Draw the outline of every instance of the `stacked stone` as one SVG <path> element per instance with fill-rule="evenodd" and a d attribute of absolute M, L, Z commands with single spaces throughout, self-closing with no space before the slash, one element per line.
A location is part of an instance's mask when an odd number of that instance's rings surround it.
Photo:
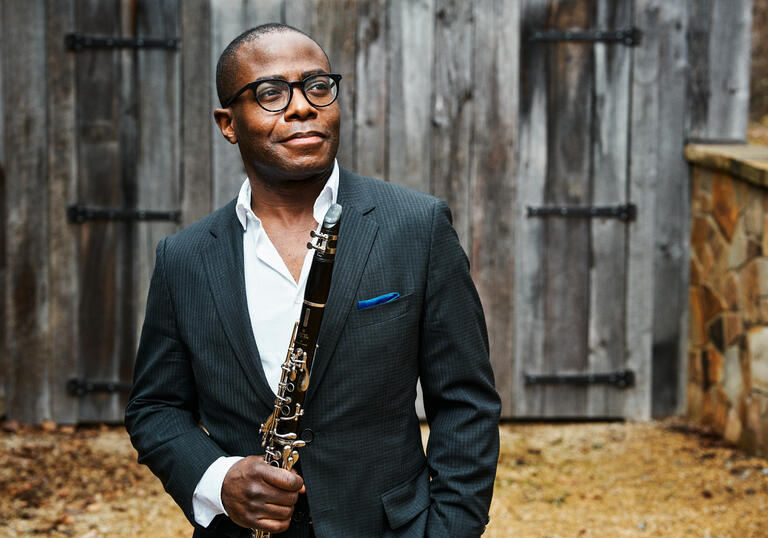
<path fill-rule="evenodd" d="M 753 453 L 768 456 L 768 148 L 760 146 L 695 146 L 686 147 L 686 155 L 692 164 L 691 249 L 689 302 L 688 379 L 687 404 L 690 417 L 711 427 L 730 441 Z"/>

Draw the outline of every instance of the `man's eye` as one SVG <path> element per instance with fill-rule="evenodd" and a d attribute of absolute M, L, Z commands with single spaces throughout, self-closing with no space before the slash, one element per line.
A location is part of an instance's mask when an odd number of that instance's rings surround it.
<path fill-rule="evenodd" d="M 307 91 L 312 93 L 319 94 L 327 94 L 330 90 L 330 86 L 327 82 L 321 81 L 315 81 L 307 87 Z"/>
<path fill-rule="evenodd" d="M 281 98 L 283 92 L 279 88 L 273 87 L 266 87 L 264 88 L 259 88 L 257 95 L 258 101 L 266 102 L 273 101 L 277 100 Z"/>

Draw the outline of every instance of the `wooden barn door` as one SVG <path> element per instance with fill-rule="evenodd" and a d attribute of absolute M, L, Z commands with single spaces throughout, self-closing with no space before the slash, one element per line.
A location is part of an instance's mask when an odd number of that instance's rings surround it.
<path fill-rule="evenodd" d="M 73 58 L 74 183 L 67 205 L 67 224 L 76 247 L 72 261 L 77 281 L 72 283 L 77 295 L 73 303 L 77 312 L 71 321 L 75 348 L 71 375 L 61 381 L 72 398 L 72 421 L 121 421 L 131 379 L 140 324 L 157 241 L 177 229 L 179 198 L 179 42 L 178 0 L 108 2 L 97 0 L 78 0 L 69 5 L 73 24 L 61 45 L 67 59 Z"/>
<path fill-rule="evenodd" d="M 627 366 L 626 305 L 628 223 L 634 218 L 635 209 L 628 197 L 629 125 L 632 47 L 638 36 L 632 32 L 632 2 L 608 0 L 525 0 L 522 5 L 519 151 L 515 301 L 516 320 L 515 417 L 624 417 L 626 396 L 633 390 L 633 373 Z"/>

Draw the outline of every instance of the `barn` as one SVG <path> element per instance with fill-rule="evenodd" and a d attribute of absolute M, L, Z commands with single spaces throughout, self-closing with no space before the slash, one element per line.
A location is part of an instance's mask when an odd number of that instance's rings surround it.
<path fill-rule="evenodd" d="M 244 173 L 236 150 L 224 141 L 213 124 L 215 60 L 226 44 L 244 29 L 266 22 L 283 22 L 307 31 L 323 45 L 343 78 L 340 165 L 447 199 L 486 312 L 497 386 L 506 419 L 644 419 L 696 409 L 726 429 L 733 411 L 742 425 L 749 406 L 738 404 L 749 385 L 727 393 L 707 351 L 710 324 L 727 322 L 728 306 L 709 311 L 692 345 L 689 300 L 709 292 L 692 292 L 691 250 L 692 222 L 707 206 L 701 201 L 697 167 L 728 175 L 735 166 L 712 157 L 725 145 L 744 145 L 749 97 L 751 0 L 190 0 L 9 0 L 0 4 L 0 209 L 1 399 L 6 416 L 27 422 L 78 423 L 121 420 L 157 241 L 234 198 Z M 722 356 L 748 337 L 742 336 L 714 349 Z M 766 183 L 756 182 L 751 197 L 765 197 Z M 745 330 L 768 324 L 758 313 Z M 765 240 L 751 258 L 765 259 Z M 701 409 L 705 400 L 726 402 Z"/>

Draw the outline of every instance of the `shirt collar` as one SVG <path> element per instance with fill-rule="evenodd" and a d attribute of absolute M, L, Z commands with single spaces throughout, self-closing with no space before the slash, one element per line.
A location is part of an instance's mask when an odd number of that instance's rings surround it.
<path fill-rule="evenodd" d="M 316 199 L 314 204 L 313 211 L 314 218 L 318 223 L 322 223 L 324 216 L 331 204 L 337 201 L 339 182 L 339 168 L 338 163 L 335 159 L 333 170 L 325 185 Z M 260 225 L 260 220 L 253 212 L 251 208 L 251 199 L 252 193 L 249 179 L 246 177 L 240 188 L 235 209 L 237 217 L 244 230 L 247 229 L 247 225 L 249 216 L 253 219 Z"/>

